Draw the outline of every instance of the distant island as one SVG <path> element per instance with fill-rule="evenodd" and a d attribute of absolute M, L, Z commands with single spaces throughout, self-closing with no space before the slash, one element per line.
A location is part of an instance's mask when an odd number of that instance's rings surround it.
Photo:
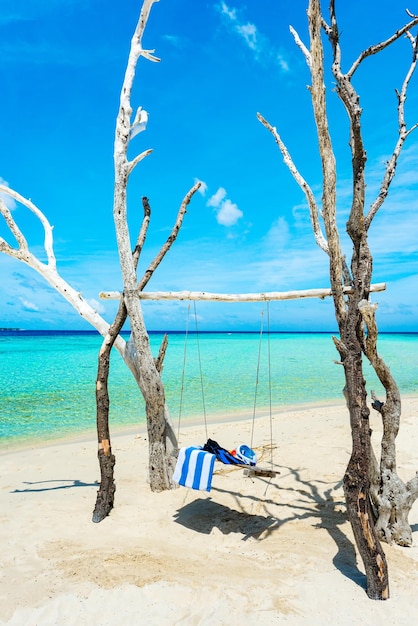
<path fill-rule="evenodd" d="M 0 327 L 0 332 L 5 331 L 21 331 L 25 329 L 10 327 Z"/>

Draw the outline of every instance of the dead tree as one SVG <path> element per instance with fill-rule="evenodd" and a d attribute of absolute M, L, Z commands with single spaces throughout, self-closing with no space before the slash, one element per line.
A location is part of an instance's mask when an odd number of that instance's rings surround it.
<path fill-rule="evenodd" d="M 117 117 L 114 147 L 114 164 L 115 174 L 113 211 L 117 242 L 123 282 L 123 297 L 131 325 L 130 353 L 137 370 L 137 380 L 145 401 L 149 444 L 149 467 L 150 483 L 152 491 L 160 491 L 176 487 L 172 477 L 176 459 L 177 442 L 171 424 L 165 400 L 164 388 L 158 371 L 150 350 L 149 339 L 145 326 L 139 300 L 135 265 L 131 251 L 130 237 L 127 221 L 127 189 L 129 178 L 134 168 L 144 158 L 145 152 L 130 160 L 128 158 L 128 146 L 146 120 L 146 114 L 138 107 L 134 117 L 131 102 L 131 94 L 138 60 L 142 56 L 149 60 L 159 62 L 158 58 L 153 55 L 154 51 L 144 50 L 142 46 L 142 38 L 151 8 L 156 0 L 144 0 L 138 23 L 131 41 L 131 46 L 126 70 L 120 96 L 119 112 Z"/>
<path fill-rule="evenodd" d="M 100 522 L 108 515 L 113 507 L 115 490 L 114 475 L 115 458 L 111 449 L 109 421 L 109 406 L 108 381 L 111 349 L 125 322 L 128 314 L 124 299 L 121 298 L 115 319 L 104 340 L 99 353 L 96 390 L 97 423 L 98 445 L 98 456 L 101 475 L 100 485 L 93 514 L 93 522 Z M 181 227 L 190 200 L 200 186 L 198 181 L 185 197 L 180 207 L 175 224 L 168 238 L 145 272 L 138 286 L 138 292 L 142 291 L 151 278 L 154 272 L 174 242 Z M 145 196 L 143 200 L 144 216 L 141 229 L 134 250 L 132 254 L 135 270 L 146 238 L 151 212 L 148 200 Z M 161 345 L 158 357 L 154 361 L 158 374 L 161 375 L 164 357 L 167 346 L 167 336 L 165 336 Z M 174 438 L 173 445 L 178 446 Z"/>
<path fill-rule="evenodd" d="M 113 507 L 116 487 L 114 479 L 114 468 L 116 460 L 111 448 L 109 420 L 109 413 L 110 403 L 108 387 L 108 382 L 110 367 L 110 354 L 116 338 L 122 329 L 127 319 L 127 311 L 123 298 L 119 303 L 118 310 L 114 321 L 111 325 L 99 351 L 96 387 L 96 414 L 98 445 L 98 456 L 101 479 L 92 518 L 93 522 L 97 523 L 103 520 L 109 514 Z M 145 239 L 150 217 L 150 210 L 147 198 L 143 198 L 144 215 L 141 228 L 133 254 L 134 264 L 136 268 Z"/>
<path fill-rule="evenodd" d="M 329 3 L 330 24 L 323 19 L 319 0 L 310 0 L 308 10 L 310 45 L 308 50 L 295 31 L 291 29 L 297 44 L 305 56 L 312 80 L 310 90 L 317 132 L 323 179 L 321 212 L 311 188 L 301 175 L 276 129 L 258 114 L 260 120 L 274 136 L 287 166 L 306 195 L 316 242 L 329 256 L 330 279 L 339 336 L 333 339 L 346 375 L 344 392 L 349 412 L 352 437 L 352 452 L 344 478 L 344 490 L 349 518 L 357 546 L 365 567 L 368 597 L 375 599 L 388 599 L 389 585 L 386 560 L 379 539 L 404 545 L 411 545 L 411 532 L 408 522 L 408 513 L 418 494 L 418 478 L 414 477 L 405 485 L 397 475 L 395 441 L 398 432 L 401 409 L 400 394 L 387 366 L 377 352 L 377 327 L 375 317 L 376 305 L 369 302 L 372 268 L 372 257 L 368 243 L 368 233 L 374 217 L 387 196 L 405 140 L 416 127 L 406 128 L 404 111 L 407 89 L 417 62 L 417 39 L 409 32 L 418 22 L 416 16 L 387 40 L 366 48 L 345 73 L 342 68 L 340 42 L 334 0 Z M 352 81 L 356 71 L 364 60 L 386 48 L 404 34 L 409 38 L 412 50 L 412 61 L 401 88 L 397 93 L 399 132 L 392 155 L 387 163 L 378 196 L 367 211 L 365 204 L 365 173 L 366 153 L 362 136 L 360 99 Z M 336 166 L 327 117 L 322 33 L 330 40 L 332 54 L 332 71 L 337 93 L 345 108 L 349 120 L 353 186 L 351 209 L 346 229 L 352 244 L 351 264 L 348 269 L 342 253 L 336 217 Z M 374 398 L 373 407 L 381 413 L 383 421 L 380 467 L 376 460 L 371 444 L 366 385 L 363 374 L 363 354 L 370 361 L 385 389 L 387 399 L 383 403 Z M 348 285 L 352 287 L 346 296 L 343 288 Z M 322 214 L 325 235 L 320 226 Z"/>

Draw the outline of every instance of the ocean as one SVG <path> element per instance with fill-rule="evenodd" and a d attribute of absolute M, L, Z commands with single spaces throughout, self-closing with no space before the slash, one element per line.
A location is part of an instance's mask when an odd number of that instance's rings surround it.
<path fill-rule="evenodd" d="M 174 424 L 192 418 L 203 419 L 233 418 L 234 414 L 265 414 L 271 405 L 273 410 L 300 404 L 342 401 L 343 369 L 334 362 L 339 358 L 329 333 L 252 333 L 208 332 L 196 333 L 168 332 L 169 343 L 162 376 L 168 405 Z M 1 330 L 0 335 L 0 446 L 55 439 L 95 430 L 95 386 L 98 352 L 102 339 L 95 331 L 37 331 Z M 113 350 L 109 383 L 111 430 L 145 423 L 144 402 L 135 381 L 118 353 Z M 418 333 L 380 334 L 378 349 L 389 365 L 403 395 L 412 395 L 418 392 Z M 370 366 L 366 364 L 364 369 L 369 394 L 372 388 L 383 400 L 383 389 Z M 151 348 L 155 357 L 164 333 L 150 333 Z"/>

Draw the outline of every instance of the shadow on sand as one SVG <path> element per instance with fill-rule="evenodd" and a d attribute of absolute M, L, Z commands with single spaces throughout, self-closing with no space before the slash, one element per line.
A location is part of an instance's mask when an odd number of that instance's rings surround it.
<path fill-rule="evenodd" d="M 61 480 L 38 481 L 36 482 L 24 482 L 23 485 L 51 485 L 51 483 L 59 483 L 58 485 L 41 487 L 20 489 L 15 489 L 9 493 L 29 493 L 51 491 L 55 490 L 68 489 L 82 487 L 95 487 L 99 484 L 96 480 L 94 483 L 87 483 L 77 480 L 63 479 Z"/>
<path fill-rule="evenodd" d="M 273 500 L 250 495 L 245 495 L 213 487 L 212 492 L 229 493 L 235 500 L 238 510 L 214 502 L 211 498 L 195 500 L 180 508 L 175 514 L 174 518 L 176 522 L 194 531 L 209 534 L 216 527 L 224 534 L 241 533 L 244 541 L 251 537 L 261 541 L 267 539 L 269 535 L 279 530 L 282 526 L 295 520 L 310 520 L 313 527 L 325 529 L 336 544 L 337 551 L 332 560 L 334 565 L 342 574 L 365 590 L 366 586 L 366 577 L 357 567 L 356 551 L 353 544 L 340 528 L 348 520 L 343 502 L 334 500 L 332 492 L 341 488 L 342 481 L 332 485 L 320 481 L 310 482 L 301 478 L 300 471 L 289 467 L 277 466 L 281 473 L 281 480 L 287 475 L 293 476 L 298 486 L 294 487 L 284 487 L 262 478 L 269 489 L 275 489 L 293 494 L 291 502 L 281 503 Z M 270 515 L 253 515 L 243 511 L 240 502 L 242 498 L 254 500 L 262 503 L 270 508 Z M 278 513 L 276 518 L 271 512 L 275 507 Z M 279 513 L 285 512 L 285 517 L 280 516 Z M 320 492 L 320 486 L 324 487 L 323 493 Z M 306 544 L 301 549 L 306 550 Z"/>

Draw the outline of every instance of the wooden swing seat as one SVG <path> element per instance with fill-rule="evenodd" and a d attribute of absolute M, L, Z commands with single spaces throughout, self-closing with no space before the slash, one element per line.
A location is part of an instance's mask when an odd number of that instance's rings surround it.
<path fill-rule="evenodd" d="M 244 470 L 244 475 L 248 477 L 260 476 L 263 477 L 269 477 L 274 478 L 278 472 L 276 472 L 273 470 L 256 466 L 249 466 L 251 467 L 246 467 Z"/>

